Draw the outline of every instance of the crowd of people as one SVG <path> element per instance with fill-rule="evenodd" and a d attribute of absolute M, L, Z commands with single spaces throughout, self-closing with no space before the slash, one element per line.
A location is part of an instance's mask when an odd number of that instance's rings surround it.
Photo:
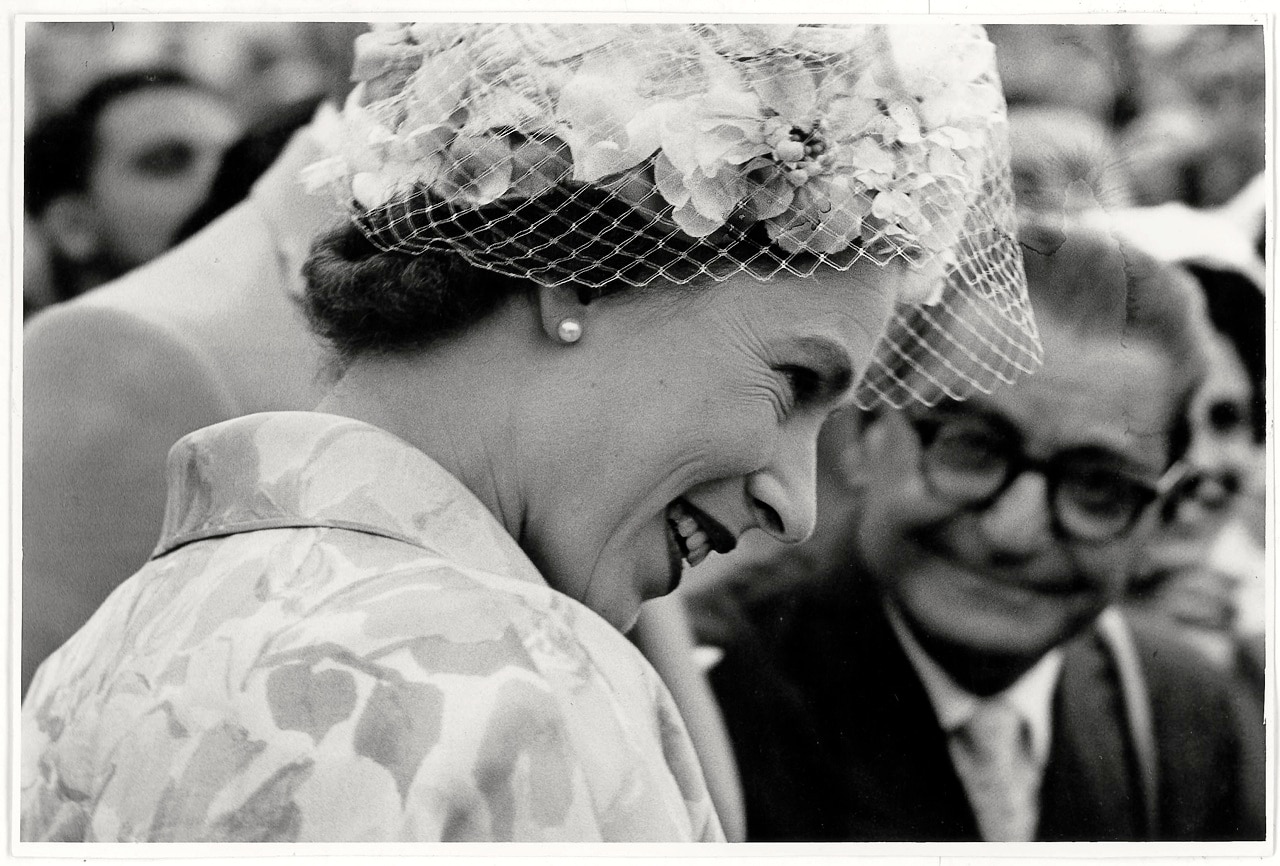
<path fill-rule="evenodd" d="M 27 25 L 22 538 L 23 841 L 1032 841 L 1257 840 L 1266 837 L 1265 625 L 1265 76 L 1261 26 L 1225 25 L 415 25 L 52 22 Z"/>

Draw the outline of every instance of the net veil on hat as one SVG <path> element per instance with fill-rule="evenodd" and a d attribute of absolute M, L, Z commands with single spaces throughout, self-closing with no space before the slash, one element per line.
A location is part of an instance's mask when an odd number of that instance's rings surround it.
<path fill-rule="evenodd" d="M 629 285 L 786 274 L 808 276 L 820 267 L 847 269 L 862 260 L 907 266 L 935 275 L 925 296 L 902 297 L 857 392 L 863 406 L 964 397 L 1038 367 L 1041 349 L 1029 306 L 1014 225 L 1004 105 L 990 44 L 980 28 L 933 23 L 906 25 L 594 24 L 380 24 L 357 41 L 354 92 L 322 137 L 332 153 L 305 172 L 309 188 L 333 190 L 365 235 L 380 249 L 411 254 L 451 249 L 479 267 L 549 285 Z"/>

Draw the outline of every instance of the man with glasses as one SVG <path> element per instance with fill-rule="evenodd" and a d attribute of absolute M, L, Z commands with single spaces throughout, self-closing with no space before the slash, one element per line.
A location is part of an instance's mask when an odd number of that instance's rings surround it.
<path fill-rule="evenodd" d="M 1112 609 L 1163 499 L 1180 483 L 1188 435 L 1184 409 L 1202 373 L 1200 310 L 1187 278 L 1097 233 L 1069 227 L 1064 234 L 1027 231 L 1027 273 L 1045 348 L 1044 369 L 1011 387 L 926 409 L 882 410 L 832 424 L 826 432 L 827 513 L 841 515 L 819 531 L 799 561 L 825 563 L 803 589 L 748 602 L 712 678 L 729 724 L 745 786 L 749 837 L 756 840 L 1207 840 L 1263 838 L 1260 791 L 1243 790 L 1248 739 L 1261 730 L 1261 717 L 1246 721 L 1236 695 L 1185 647 L 1133 631 Z M 792 584 L 795 555 L 778 553 L 744 567 L 756 576 L 775 568 Z"/>

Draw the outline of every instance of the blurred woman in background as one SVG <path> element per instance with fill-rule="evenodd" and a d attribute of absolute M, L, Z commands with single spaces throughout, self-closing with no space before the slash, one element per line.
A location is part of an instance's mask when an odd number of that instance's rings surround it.
<path fill-rule="evenodd" d="M 144 70 L 113 75 L 98 82 L 67 110 L 45 117 L 29 132 L 25 146 L 25 207 L 47 240 L 55 300 L 66 300 L 155 258 L 172 245 L 182 224 L 205 202 L 225 152 L 244 130 L 230 103 L 217 92 L 173 70 Z"/>
<path fill-rule="evenodd" d="M 1165 512 L 1161 530 L 1135 573 L 1129 603 L 1134 612 L 1187 635 L 1224 672 L 1241 678 L 1262 699 L 1265 626 L 1265 486 L 1266 332 L 1265 265 L 1258 252 L 1265 226 L 1265 186 L 1261 175 L 1221 208 L 1192 208 L 1180 203 L 1118 211 L 1108 217 L 1117 232 L 1161 258 L 1184 267 L 1199 285 L 1205 310 L 1203 340 L 1211 362 L 1207 379 L 1190 407 L 1193 438 L 1189 458 L 1196 471 L 1192 482 Z"/>
<path fill-rule="evenodd" d="M 135 156 L 163 137 L 189 148 L 190 162 L 181 164 L 172 148 L 168 157 L 131 167 L 120 161 L 115 177 L 128 185 L 104 206 L 110 231 L 128 232 L 164 249 L 175 243 L 174 224 L 199 203 L 207 211 L 214 207 L 204 199 L 219 153 L 237 133 L 210 135 L 230 113 L 235 128 L 252 130 L 277 123 L 300 105 L 314 105 L 326 97 L 347 94 L 352 39 L 366 25 L 337 22 L 300 22 L 44 21 L 25 24 L 27 181 L 24 269 L 24 317 L 113 277 L 154 256 L 154 251 L 105 264 L 97 260 L 118 244 L 99 239 L 84 224 L 94 212 L 68 214 L 65 208 L 48 209 L 54 193 L 85 190 L 86 179 L 92 171 L 90 146 Z M 108 107 L 118 89 L 133 90 L 132 83 L 158 71 L 196 92 L 177 113 L 170 98 L 157 111 Z M 98 113 L 127 112 L 125 123 L 100 131 L 96 145 L 88 133 L 96 125 L 85 109 Z M 223 184 L 218 193 L 247 188 L 251 177 L 238 184 Z M 216 102 L 216 113 L 211 117 L 208 102 Z M 103 101 L 88 94 L 108 94 Z"/>

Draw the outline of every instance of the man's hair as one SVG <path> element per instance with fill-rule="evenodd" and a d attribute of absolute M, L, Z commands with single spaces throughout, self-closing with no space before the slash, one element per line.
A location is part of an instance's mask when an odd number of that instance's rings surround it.
<path fill-rule="evenodd" d="M 1069 220 L 1065 227 L 1025 225 L 1021 234 L 1029 295 L 1037 320 L 1063 329 L 1083 342 L 1113 341 L 1129 346 L 1139 342 L 1156 350 L 1170 363 L 1174 403 L 1178 411 L 1170 442 L 1172 457 L 1181 457 L 1189 443 L 1190 431 L 1186 409 L 1206 370 L 1205 346 L 1207 319 L 1195 281 L 1181 268 L 1159 262 L 1101 228 Z"/>
<path fill-rule="evenodd" d="M 1082 203 L 1094 203 L 1105 208 L 1131 207 L 1133 199 L 1129 172 L 1110 127 L 1082 110 L 1058 106 L 1024 105 L 1010 108 L 1008 114 L 1011 168 L 1016 202 L 1020 211 L 1040 212 L 1055 217 L 1064 214 L 1068 204 L 1068 191 L 1074 189 L 1087 195 L 1078 196 Z"/>
<path fill-rule="evenodd" d="M 52 202 L 62 195 L 84 191 L 87 187 L 98 147 L 97 129 L 100 119 L 114 101 L 143 90 L 161 87 L 187 87 L 204 90 L 202 85 L 180 72 L 169 69 L 149 69 L 114 74 L 97 82 L 67 109 L 52 114 L 38 122 L 25 139 L 24 173 L 25 177 L 25 207 L 32 216 L 39 217 Z"/>

